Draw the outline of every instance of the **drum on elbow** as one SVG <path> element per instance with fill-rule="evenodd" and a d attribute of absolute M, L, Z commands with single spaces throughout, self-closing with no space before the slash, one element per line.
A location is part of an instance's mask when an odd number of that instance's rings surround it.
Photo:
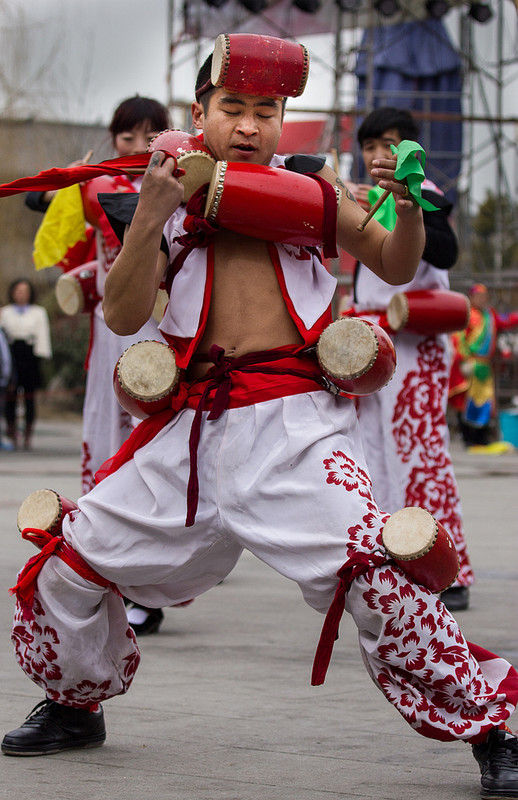
<path fill-rule="evenodd" d="M 28 495 L 19 507 L 17 518 L 17 526 L 24 539 L 31 542 L 40 549 L 53 538 L 61 535 L 62 523 L 66 515 L 78 508 L 74 502 L 50 489 L 42 489 L 35 491 Z"/>
<path fill-rule="evenodd" d="M 143 419 L 170 406 L 172 397 L 176 394 L 180 377 L 180 371 L 176 364 L 175 353 L 164 343 L 152 340 L 146 340 L 134 344 L 127 348 L 118 360 L 114 370 L 113 381 L 114 391 L 121 406 L 132 416 Z"/>
<path fill-rule="evenodd" d="M 378 324 L 365 320 L 352 317 L 337 320 L 326 327 L 319 337 L 316 351 L 318 362 L 331 391 L 357 396 L 368 395 L 380 390 L 389 382 L 394 373 L 396 365 L 396 355 L 394 346 L 388 334 Z"/>

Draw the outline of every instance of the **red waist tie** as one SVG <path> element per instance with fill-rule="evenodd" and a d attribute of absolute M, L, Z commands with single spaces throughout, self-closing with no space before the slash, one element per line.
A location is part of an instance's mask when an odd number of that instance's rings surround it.
<path fill-rule="evenodd" d="M 199 444 L 203 411 L 210 408 L 207 420 L 217 420 L 224 410 L 230 407 L 250 404 L 266 399 L 323 388 L 322 376 L 313 357 L 308 357 L 308 351 L 295 352 L 291 347 L 252 353 L 237 358 L 225 357 L 223 348 L 213 344 L 208 355 L 196 355 L 196 361 L 212 361 L 214 365 L 204 377 L 190 383 L 182 381 L 177 395 L 173 395 L 171 407 L 144 420 L 133 432 L 117 453 L 105 462 L 96 473 L 95 478 L 98 483 L 132 458 L 136 450 L 151 441 L 156 435 L 174 416 L 177 412 L 186 407 L 195 408 L 195 413 L 189 438 L 190 470 L 187 492 L 187 504 L 186 527 L 194 525 L 199 496 L 199 487 L 197 469 Z M 248 397 L 245 391 L 238 399 L 232 396 L 232 373 L 292 376 L 297 380 L 289 387 L 280 389 L 260 387 L 254 392 L 252 386 Z"/>

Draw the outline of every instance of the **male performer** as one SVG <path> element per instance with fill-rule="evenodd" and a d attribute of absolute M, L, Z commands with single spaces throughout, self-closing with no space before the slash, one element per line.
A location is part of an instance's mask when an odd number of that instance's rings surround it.
<path fill-rule="evenodd" d="M 452 534 L 460 560 L 460 570 L 455 584 L 443 593 L 442 599 L 450 611 L 465 610 L 469 604 L 469 588 L 474 579 L 463 533 L 460 497 L 449 450 L 449 433 L 446 418 L 450 360 L 447 334 L 429 335 L 402 330 L 392 335 L 397 355 L 397 370 L 392 380 L 378 393 L 358 399 L 359 421 L 366 460 L 373 483 L 376 503 L 391 514 L 403 506 L 422 506 L 435 516 Z M 379 322 L 393 296 L 398 292 L 449 288 L 448 271 L 457 261 L 457 240 L 448 220 L 452 205 L 430 180 L 423 182 L 422 193 L 438 210 L 423 212 L 426 237 L 425 249 L 413 280 L 402 286 L 390 286 L 359 261 L 356 265 L 352 314 Z M 371 172 L 374 160 L 390 156 L 392 146 L 406 139 L 417 141 L 420 129 L 408 110 L 388 107 L 373 110 L 363 121 L 357 135 L 367 173 L 377 183 Z M 368 195 L 373 186 L 365 184 L 347 184 L 360 204 L 369 207 Z M 389 218 L 390 199 L 379 211 L 384 214 L 382 224 Z M 436 308 L 438 317 L 442 309 Z"/>
<path fill-rule="evenodd" d="M 128 689 L 140 657 L 117 591 L 148 606 L 177 604 L 211 588 L 232 571 L 244 547 L 299 585 L 307 604 L 325 614 L 334 638 L 336 617 L 347 592 L 347 608 L 359 628 L 360 644 L 369 672 L 389 700 L 419 733 L 442 740 L 470 741 L 492 788 L 503 785 L 518 797 L 518 758 L 500 760 L 517 743 L 504 726 L 518 699 L 518 675 L 506 661 L 466 642 L 455 621 L 438 598 L 409 579 L 389 558 L 380 543 L 386 516 L 376 506 L 365 467 L 353 402 L 321 389 L 309 347 L 330 319 L 334 282 L 310 247 L 276 244 L 221 228 L 212 232 L 194 203 L 182 206 L 183 187 L 174 175 L 175 162 L 159 151 L 152 156 L 133 220 L 106 283 L 105 311 L 108 324 L 119 334 L 137 330 L 152 311 L 155 293 L 165 275 L 172 295 L 162 327 L 186 373 L 169 415 L 142 428 L 134 455 L 77 502 L 81 509 L 63 523 L 63 539 L 51 544 L 19 579 L 14 638 L 18 661 L 27 674 L 45 688 L 47 699 L 21 727 L 5 735 L 1 749 L 9 755 L 35 755 L 103 743 L 105 736 L 101 701 Z M 217 160 L 250 165 L 281 165 L 275 151 L 282 127 L 284 83 L 265 92 L 260 69 L 246 94 L 236 88 L 211 86 L 209 62 L 200 70 L 192 118 Z M 421 211 L 394 177 L 394 161 L 387 157 L 373 166 L 377 179 L 395 194 L 398 220 L 390 233 L 374 222 L 362 234 L 356 229 L 365 214 L 350 196 L 341 196 L 336 240 L 383 277 L 395 283 L 410 281 L 425 245 Z M 250 176 L 249 200 L 256 205 L 254 224 L 268 202 L 269 173 L 259 197 Z M 340 184 L 332 170 L 324 166 L 319 173 L 331 183 L 331 206 Z M 314 683 L 322 682 L 325 664 L 316 663 Z M 287 194 L 286 207 L 301 199 Z M 155 434 L 146 444 L 146 429 Z M 302 217 L 300 236 L 307 230 Z"/>

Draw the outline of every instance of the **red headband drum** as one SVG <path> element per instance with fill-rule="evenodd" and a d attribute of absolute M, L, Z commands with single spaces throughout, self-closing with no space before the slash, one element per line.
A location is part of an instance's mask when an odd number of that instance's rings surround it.
<path fill-rule="evenodd" d="M 385 386 L 392 377 L 396 364 L 396 355 L 394 346 L 388 334 L 378 325 L 366 320 L 351 317 L 337 320 L 326 327 L 320 335 L 316 349 L 317 359 L 322 370 L 330 385 L 329 389 L 356 396 L 372 394 Z"/>
<path fill-rule="evenodd" d="M 184 185 L 184 202 L 188 201 L 195 192 L 203 185 L 210 182 L 216 162 L 209 148 L 198 138 L 181 130 L 167 129 L 156 135 L 151 141 L 148 147 L 148 152 L 163 150 L 176 157 L 178 168 L 185 170 L 185 174 L 178 179 Z"/>
<path fill-rule="evenodd" d="M 287 243 L 318 248 L 327 237 L 325 200 L 320 183 L 306 175 L 279 168 L 256 164 L 221 161 L 217 164 L 209 186 L 204 214 L 207 219 L 235 232 L 269 241 Z M 338 206 L 342 197 L 338 188 L 331 200 Z M 331 236 L 336 242 L 336 225 Z"/>
<path fill-rule="evenodd" d="M 163 342 L 149 340 L 136 343 L 127 348 L 118 360 L 114 370 L 113 383 L 116 396 L 121 406 L 133 416 L 143 419 L 170 406 L 172 397 L 176 392 L 181 370 L 177 366 L 174 352 Z"/>
<path fill-rule="evenodd" d="M 228 90 L 248 95 L 266 97 L 297 97 L 303 93 L 307 80 L 309 69 L 309 55 L 307 49 L 299 43 L 269 36 L 253 34 L 222 34 L 217 37 L 213 53 L 211 76 L 211 83 L 216 87 L 222 87 Z"/>
<path fill-rule="evenodd" d="M 398 511 L 389 518 L 382 532 L 382 538 L 385 549 L 398 565 L 415 581 L 435 593 L 443 592 L 455 581 L 459 570 L 459 560 L 453 541 L 443 526 L 425 509 L 417 507 L 407 507 Z"/>
<path fill-rule="evenodd" d="M 96 289 L 96 281 L 98 265 L 98 261 L 91 261 L 77 267 L 61 275 L 56 282 L 55 291 L 57 303 L 61 311 L 68 315 L 75 315 L 79 313 L 93 311 L 100 299 Z"/>
<path fill-rule="evenodd" d="M 394 294 L 387 308 L 387 320 L 392 330 L 397 331 L 404 330 L 414 333 L 425 335 L 434 335 L 453 332 L 465 329 L 468 325 L 471 305 L 469 299 L 462 293 L 446 290 L 421 290 Z"/>
<path fill-rule="evenodd" d="M 42 489 L 31 493 L 22 503 L 18 511 L 17 520 L 17 525 L 24 539 L 30 541 L 41 549 L 50 539 L 61 534 L 61 526 L 65 516 L 78 507 L 74 502 L 50 489 Z"/>

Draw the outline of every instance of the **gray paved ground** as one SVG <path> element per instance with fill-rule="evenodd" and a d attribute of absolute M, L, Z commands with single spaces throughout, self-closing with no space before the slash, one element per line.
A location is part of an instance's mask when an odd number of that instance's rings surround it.
<path fill-rule="evenodd" d="M 185 609 L 168 609 L 160 634 L 141 639 L 142 663 L 129 694 L 105 703 L 108 737 L 105 747 L 33 759 L 0 757 L 0 798 L 34 800 L 141 800 L 147 797 L 171 800 L 403 800 L 446 800 L 478 797 L 478 770 L 466 744 L 441 744 L 415 735 L 384 699 L 366 675 L 358 653 L 354 627 L 345 616 L 325 686 L 312 688 L 309 684 L 310 669 L 323 618 L 304 605 L 297 588 L 249 556 L 245 556 L 227 581 Z M 470 610 L 458 615 L 467 638 L 504 655 L 518 665 L 517 621 L 518 452 L 493 457 L 467 455 L 455 444 L 454 455 L 463 501 L 469 548 L 477 576 Z M 79 494 L 79 424 L 71 421 L 42 420 L 38 423 L 33 453 L 0 453 L 1 598 L 0 606 L 1 732 L 14 728 L 41 698 L 40 690 L 23 676 L 14 661 L 9 639 L 13 600 L 6 594 L 18 568 L 35 551 L 17 535 L 15 522 L 18 505 L 34 489 L 50 487 L 73 499 Z"/>

